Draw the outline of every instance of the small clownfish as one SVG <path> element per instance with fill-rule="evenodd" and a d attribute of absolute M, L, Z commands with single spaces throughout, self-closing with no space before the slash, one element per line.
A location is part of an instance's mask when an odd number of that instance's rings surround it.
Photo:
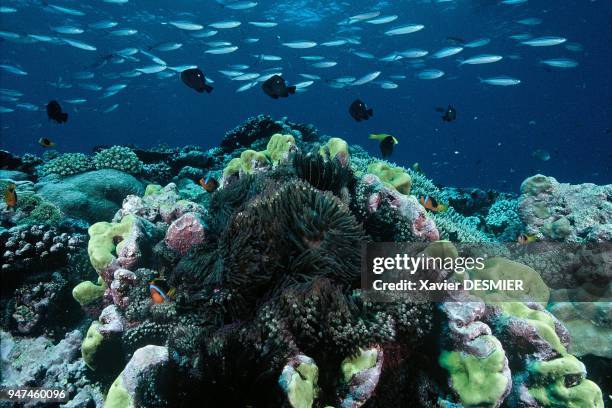
<path fill-rule="evenodd" d="M 528 244 L 536 241 L 536 237 L 533 235 L 531 235 L 523 233 L 524 234 L 520 234 L 517 239 L 517 242 L 522 245 Z"/>
<path fill-rule="evenodd" d="M 56 143 L 47 138 L 42 137 L 38 140 L 38 144 L 45 148 L 51 148 L 56 146 Z"/>
<path fill-rule="evenodd" d="M 156 304 L 160 304 L 166 301 L 168 301 L 174 296 L 175 292 L 175 287 L 165 291 L 167 285 L 164 279 L 155 279 L 149 283 L 149 288 L 151 296 L 152 301 Z"/>
<path fill-rule="evenodd" d="M 433 197 L 427 196 L 421 196 L 419 199 L 420 204 L 426 209 L 433 212 L 443 212 L 447 210 L 448 206 L 443 204 L 439 204 Z"/>
<path fill-rule="evenodd" d="M 211 193 L 215 191 L 219 186 L 218 182 L 215 178 L 210 176 L 206 176 L 205 178 L 200 178 L 199 183 L 207 192 Z"/>
<path fill-rule="evenodd" d="M 7 209 L 11 209 L 15 207 L 17 203 L 17 199 L 16 186 L 14 183 L 9 183 L 4 193 L 4 198 L 7 208 Z"/>

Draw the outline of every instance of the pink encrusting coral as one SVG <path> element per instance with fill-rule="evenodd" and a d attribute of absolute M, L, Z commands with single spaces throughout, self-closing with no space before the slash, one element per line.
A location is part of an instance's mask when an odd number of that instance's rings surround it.
<path fill-rule="evenodd" d="M 205 239 L 205 229 L 202 219 L 195 213 L 191 212 L 186 214 L 185 214 L 171 224 L 168 229 L 165 238 L 165 242 L 168 247 L 182 255 L 186 255 L 191 248 L 202 243 Z"/>

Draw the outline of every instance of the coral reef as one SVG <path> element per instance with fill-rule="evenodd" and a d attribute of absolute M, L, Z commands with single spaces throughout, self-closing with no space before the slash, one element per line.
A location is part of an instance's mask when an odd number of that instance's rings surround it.
<path fill-rule="evenodd" d="M 559 182 L 553 178 L 541 175 L 536 175 L 526 179 L 521 186 L 521 194 L 519 206 L 521 218 L 525 224 L 527 232 L 536 236 L 540 239 L 568 242 L 607 242 L 612 241 L 612 185 L 600 186 L 589 184 L 572 185 Z"/>
<path fill-rule="evenodd" d="M 607 247 L 576 244 L 609 241 L 610 186 L 570 185 L 539 175 L 524 181 L 520 197 L 489 191 L 440 187 L 420 172 L 375 159 L 363 149 L 337 137 L 322 136 L 312 127 L 258 115 L 226 134 L 219 147 L 207 150 L 194 146 L 141 149 L 131 146 L 98 147 L 94 156 L 48 152 L 41 158 L 0 154 L 7 164 L 0 177 L 15 182 L 19 198 L 15 208 L 0 207 L 0 253 L 2 268 L 2 385 L 60 387 L 69 389 L 68 407 L 176 407 L 205 405 L 216 406 L 355 407 L 603 407 L 603 392 L 588 377 L 605 384 L 610 355 L 610 302 L 576 303 L 580 301 L 607 300 L 610 294 Z M 444 269 L 428 271 L 430 282 L 517 279 L 524 281 L 525 291 L 442 292 L 439 303 L 415 302 L 400 296 L 380 301 L 361 288 L 362 245 L 372 242 L 406 242 L 415 246 L 420 254 L 453 258 L 485 250 L 483 269 L 468 269 L 464 275 Z M 525 245 L 505 245 L 524 232 L 541 242 Z M 419 199 L 429 196 L 450 207 L 446 210 L 423 206 Z M 219 181 L 218 189 L 203 189 L 198 180 L 209 176 Z M 454 245 L 451 241 L 478 245 Z"/>
<path fill-rule="evenodd" d="M 2 382 L 2 387 L 36 387 L 53 388 L 65 390 L 68 395 L 68 406 L 83 406 L 102 407 L 104 397 L 99 387 L 89 380 L 86 373 L 87 369 L 83 361 L 78 358 L 82 337 L 78 330 L 66 333 L 66 337 L 56 344 L 46 337 L 28 338 L 17 338 L 4 331 L 0 331 Z"/>

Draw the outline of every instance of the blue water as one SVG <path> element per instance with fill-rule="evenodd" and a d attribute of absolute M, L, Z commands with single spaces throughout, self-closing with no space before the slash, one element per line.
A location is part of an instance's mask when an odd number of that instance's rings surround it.
<path fill-rule="evenodd" d="M 18 9 L 16 13 L 0 14 L 0 30 L 17 33 L 62 36 L 97 46 L 96 52 L 42 42 L 28 43 L 0 40 L 0 61 L 28 72 L 27 77 L 0 71 L 0 86 L 24 93 L 18 102 L 0 101 L 0 105 L 16 110 L 1 114 L 0 147 L 16 153 L 43 153 L 36 141 L 42 136 L 54 140 L 61 152 L 90 151 L 93 146 L 131 143 L 141 146 L 198 144 L 207 148 L 216 146 L 225 132 L 253 115 L 263 113 L 314 124 L 323 133 L 357 143 L 378 154 L 377 143 L 368 140 L 368 133 L 391 133 L 399 139 L 392 161 L 408 166 L 418 161 L 426 174 L 440 184 L 516 191 L 524 177 L 540 172 L 566 182 L 611 183 L 612 145 L 612 58 L 612 2 L 605 0 L 533 0 L 515 7 L 485 0 L 425 1 L 261 1 L 250 10 L 230 10 L 213 1 L 191 1 L 131 0 L 123 6 L 96 1 L 66 1 L 51 3 L 80 10 L 85 16 L 73 16 L 49 10 L 37 1 L 6 1 L 1 5 Z M 140 61 L 94 67 L 104 56 L 126 47 L 146 48 L 168 40 L 185 44 L 176 51 L 154 53 L 170 65 L 195 64 L 215 80 L 213 94 L 198 94 L 183 85 L 178 76 L 162 80 L 153 75 L 114 79 L 104 76 L 153 64 L 145 55 L 135 55 Z M 258 86 L 241 94 L 234 91 L 245 82 L 231 81 L 218 72 L 232 64 L 249 64 L 248 72 L 259 72 L 272 67 L 282 67 L 284 78 L 291 83 L 305 81 L 298 73 L 316 74 L 323 77 L 302 93 L 280 100 L 270 99 Z M 471 40 L 486 37 L 492 41 L 484 47 L 465 50 L 456 56 L 439 60 L 424 58 L 425 68 L 441 68 L 447 75 L 437 80 L 418 80 L 408 59 L 389 63 L 359 58 L 349 51 L 367 51 L 379 57 L 410 48 L 422 48 L 432 52 L 449 45 L 448 36 Z M 374 71 L 383 71 L 378 81 L 392 75 L 407 75 L 397 89 L 385 90 L 375 83 L 335 90 L 323 80 L 347 76 L 359 77 Z M 241 20 L 240 28 L 222 30 L 212 38 L 197 39 L 165 22 L 186 19 L 204 25 L 221 20 Z M 337 24 L 350 16 L 373 10 L 400 16 L 396 21 L 382 25 L 360 23 L 344 26 Z M 328 41 L 348 36 L 359 39 L 361 43 L 301 50 L 285 48 L 279 43 L 296 40 Z M 528 32 L 535 37 L 549 35 L 565 37 L 568 43 L 550 47 L 527 47 L 507 37 Z M 356 124 L 347 113 L 348 105 L 359 97 L 375 110 L 373 119 Z M 50 99 L 58 99 L 70 116 L 68 123 L 60 126 L 47 120 L 44 106 Z M 458 67 L 457 59 L 483 53 L 504 55 L 503 61 L 487 65 Z M 205 55 L 206 41 L 230 41 L 241 48 L 227 55 Z M 519 86 L 497 87 L 480 84 L 478 77 L 508 75 L 522 80 Z M 127 88 L 108 98 L 100 98 L 103 91 L 82 90 L 76 84 L 85 82 L 107 87 L 122 82 Z M 566 56 L 580 62 L 578 67 L 570 69 L 545 68 L 539 60 Z M 394 37 L 383 35 L 384 31 L 406 23 L 425 24 L 423 31 Z M 331 69 L 310 68 L 311 62 L 298 58 L 302 55 L 321 55 L 339 63 Z M 459 111 L 457 121 L 444 123 L 434 108 L 451 104 Z M 60 35 L 49 29 L 62 24 L 83 27 L 85 32 L 78 35 Z M 111 30 L 90 30 L 86 24 L 109 18 L 121 23 Z M 106 32 L 120 28 L 136 28 L 137 35 L 113 38 Z M 255 28 L 246 21 L 274 20 L 280 25 L 270 29 Z M 283 61 L 259 62 L 251 55 L 262 53 L 283 56 Z M 535 149 L 546 149 L 552 156 L 546 163 L 531 156 Z M 523 26 L 515 21 L 533 16 L 543 20 L 538 26 Z M 94 79 L 76 80 L 73 74 L 84 69 L 95 73 Z M 33 103 L 42 109 L 33 112 L 14 107 L 16 103 Z M 72 106 L 63 100 L 86 97 L 87 103 Z M 564 48 L 569 43 L 580 43 L 584 51 L 575 52 Z M 243 44 L 245 37 L 261 38 L 257 44 Z M 112 113 L 101 113 L 114 104 L 120 104 Z M 68 89 L 53 87 L 60 80 Z M 337 33 L 347 27 L 357 31 Z"/>

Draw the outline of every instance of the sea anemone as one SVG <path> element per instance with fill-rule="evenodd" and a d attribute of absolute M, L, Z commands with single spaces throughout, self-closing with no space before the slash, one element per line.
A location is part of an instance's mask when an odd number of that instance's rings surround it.
<path fill-rule="evenodd" d="M 331 160 L 326 160 L 320 155 L 316 153 L 305 153 L 299 152 L 294 155 L 293 164 L 299 178 L 307 182 L 317 189 L 324 191 L 330 191 L 339 196 L 342 189 L 353 182 L 353 176 L 351 168 L 347 166 L 342 166 L 337 159 Z"/>

